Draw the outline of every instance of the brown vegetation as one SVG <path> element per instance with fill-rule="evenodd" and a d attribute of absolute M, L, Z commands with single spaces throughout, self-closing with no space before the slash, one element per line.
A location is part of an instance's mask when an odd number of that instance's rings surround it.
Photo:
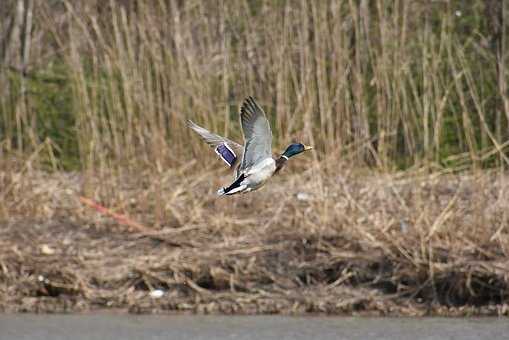
<path fill-rule="evenodd" d="M 468 153 L 467 160 L 477 166 L 507 164 L 509 101 L 507 97 L 505 8 L 497 0 L 453 1 L 339 1 L 186 1 L 170 0 L 147 3 L 143 1 L 58 1 L 8 0 L 0 12 L 6 19 L 0 31 L 0 43 L 4 51 L 0 61 L 0 128 L 3 152 L 23 151 L 29 153 L 48 139 L 65 168 L 98 169 L 179 166 L 202 148 L 185 127 L 185 118 L 191 118 L 221 133 L 239 138 L 237 111 L 239 103 L 248 95 L 254 95 L 267 111 L 274 128 L 277 149 L 295 138 L 307 140 L 318 150 L 317 157 L 341 153 L 352 145 L 359 148 L 354 165 L 374 165 L 386 170 L 422 164 L 457 165 L 448 158 L 459 153 Z"/>
<path fill-rule="evenodd" d="M 169 170 L 155 177 L 128 178 L 115 188 L 123 198 L 110 203 L 111 210 L 130 214 L 128 218 L 150 228 L 132 228 L 79 203 L 82 175 L 34 173 L 15 184 L 9 196 L 12 218 L 0 228 L 0 309 L 11 311 L 81 311 L 100 308 L 119 308 L 137 312 L 185 311 L 235 313 L 366 313 L 384 315 L 473 315 L 477 314 L 506 315 L 509 277 L 507 215 L 509 200 L 509 179 L 502 173 L 459 175 L 429 175 L 409 172 L 375 176 L 356 175 L 345 167 L 326 177 L 316 165 L 294 175 L 295 166 L 285 170 L 285 177 L 275 178 L 272 184 L 253 194 L 218 200 L 213 192 L 220 183 L 211 172 L 187 176 Z M 165 292 L 159 299 L 149 296 L 156 288 Z"/>

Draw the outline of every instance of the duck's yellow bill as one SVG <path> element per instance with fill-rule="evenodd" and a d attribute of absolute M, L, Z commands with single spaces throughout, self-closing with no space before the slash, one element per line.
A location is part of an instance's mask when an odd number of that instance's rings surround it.
<path fill-rule="evenodd" d="M 311 146 L 306 146 L 305 144 L 304 149 L 304 151 L 307 151 L 313 149 L 313 147 Z"/>

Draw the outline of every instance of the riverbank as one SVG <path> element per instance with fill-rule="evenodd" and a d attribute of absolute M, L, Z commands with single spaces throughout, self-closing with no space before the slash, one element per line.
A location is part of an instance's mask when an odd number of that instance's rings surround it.
<path fill-rule="evenodd" d="M 2 177 L 7 191 L 2 208 L 4 218 L 0 225 L 0 312 L 78 312 L 109 309 L 135 313 L 142 313 L 307 314 L 420 316 L 427 315 L 456 316 L 489 315 L 508 315 L 509 237 L 507 208 L 509 204 L 509 177 L 499 172 L 465 173 L 460 175 L 418 172 L 388 174 L 362 173 L 342 168 L 341 175 L 311 167 L 295 176 L 288 173 L 254 194 L 218 200 L 214 192 L 223 182 L 208 175 L 187 175 L 175 171 L 90 183 L 81 174 L 33 172 Z"/>

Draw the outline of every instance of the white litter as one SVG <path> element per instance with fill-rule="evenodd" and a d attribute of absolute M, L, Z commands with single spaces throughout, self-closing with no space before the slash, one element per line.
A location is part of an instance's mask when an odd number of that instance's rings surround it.
<path fill-rule="evenodd" d="M 153 298 L 158 299 L 156 298 L 161 298 L 164 294 L 165 292 L 163 290 L 159 289 L 155 289 L 150 292 L 150 296 Z"/>
<path fill-rule="evenodd" d="M 402 233 L 407 233 L 409 229 L 409 225 L 406 221 L 402 219 L 401 221 L 400 219 L 400 229 Z"/>
<path fill-rule="evenodd" d="M 298 194 L 297 192 L 297 199 L 301 201 L 309 201 L 311 199 L 311 195 L 307 193 L 303 192 L 299 192 Z"/>

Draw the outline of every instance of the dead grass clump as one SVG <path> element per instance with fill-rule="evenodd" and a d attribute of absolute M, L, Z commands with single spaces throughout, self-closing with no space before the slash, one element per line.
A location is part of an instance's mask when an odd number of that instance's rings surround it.
<path fill-rule="evenodd" d="M 26 174 L 28 186 L 14 189 L 8 194 L 10 219 L 0 227 L 0 309 L 12 311 L 70 311 L 104 308 L 121 308 L 136 312 L 188 311 L 206 313 L 367 313 L 387 315 L 442 315 L 507 314 L 507 295 L 509 291 L 507 211 L 509 200 L 509 177 L 499 173 L 448 175 L 429 175 L 417 173 L 355 175 L 348 170 L 326 176 L 324 170 L 311 168 L 297 175 L 275 178 L 272 184 L 255 194 L 218 200 L 213 193 L 220 183 L 205 175 L 186 175 L 169 172 L 111 181 L 98 185 L 90 198 L 144 226 L 144 230 L 134 229 L 79 202 L 81 177 L 76 175 L 33 173 Z M 150 295 L 160 289 L 163 296 Z"/>

